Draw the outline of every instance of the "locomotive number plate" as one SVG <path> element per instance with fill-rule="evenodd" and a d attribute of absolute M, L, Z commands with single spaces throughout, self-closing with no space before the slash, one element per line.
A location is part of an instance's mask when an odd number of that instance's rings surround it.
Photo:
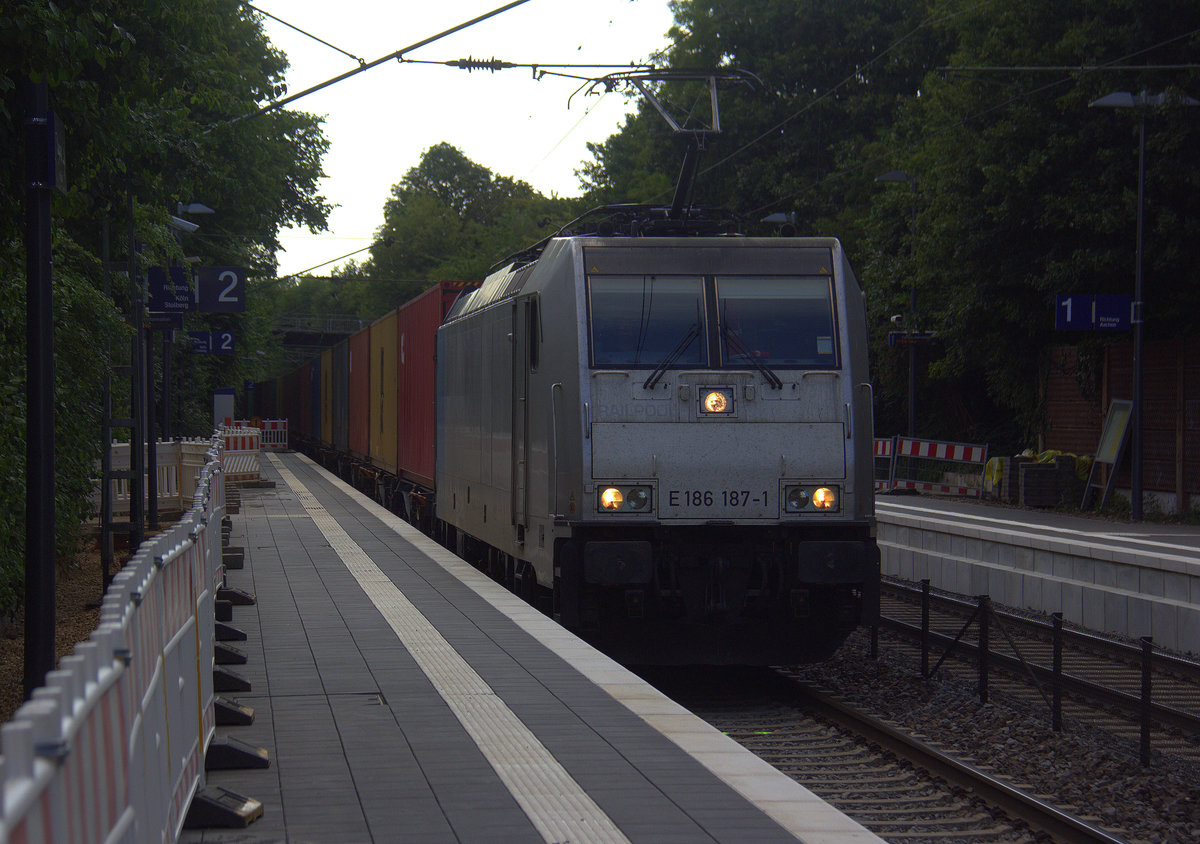
<path fill-rule="evenodd" d="M 677 490 L 677 489 L 666 490 L 666 506 L 671 509 L 682 508 L 715 508 L 732 509 L 745 508 L 764 509 L 769 506 L 769 495 L 767 490 L 730 489 L 713 490 L 709 489 Z"/>

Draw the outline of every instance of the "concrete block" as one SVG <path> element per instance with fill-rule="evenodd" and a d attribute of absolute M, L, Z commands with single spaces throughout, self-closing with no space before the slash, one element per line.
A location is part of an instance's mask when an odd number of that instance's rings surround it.
<path fill-rule="evenodd" d="M 954 547 L 955 537 L 951 534 L 943 532 L 938 532 L 935 536 L 936 540 L 934 546 L 935 550 L 940 554 L 944 556 L 955 556 Z"/>
<path fill-rule="evenodd" d="M 1084 608 L 1083 587 L 1077 583 L 1071 582 L 1062 582 L 1062 588 L 1061 611 L 1065 620 L 1078 624 L 1084 624 Z"/>
<path fill-rule="evenodd" d="M 950 551 L 951 555 L 961 558 L 967 558 L 966 548 L 968 539 L 964 536 L 950 536 Z"/>
<path fill-rule="evenodd" d="M 966 594 L 971 596 L 985 594 L 989 594 L 989 569 L 981 566 L 968 566 L 969 584 Z"/>
<path fill-rule="evenodd" d="M 1063 553 L 1053 553 L 1051 574 L 1057 578 L 1070 579 L 1073 573 L 1073 559 L 1071 555 Z"/>
<path fill-rule="evenodd" d="M 1104 622 L 1102 630 L 1109 633 L 1124 633 L 1128 632 L 1134 635 L 1129 625 L 1129 596 L 1118 592 L 1104 592 L 1102 596 L 1103 604 Z"/>
<path fill-rule="evenodd" d="M 991 564 L 999 564 L 1003 546 L 995 541 L 984 539 L 982 542 L 982 552 L 980 556 L 980 561 Z"/>
<path fill-rule="evenodd" d="M 1040 580 L 1041 596 L 1040 609 L 1044 612 L 1048 613 L 1061 612 L 1063 599 L 1063 581 L 1056 579 L 1044 578 Z"/>
<path fill-rule="evenodd" d="M 1117 581 L 1117 587 L 1125 591 L 1131 592 L 1135 593 L 1139 591 L 1141 567 L 1134 565 L 1123 565 L 1118 568 L 1116 573 Z"/>
<path fill-rule="evenodd" d="M 1174 572 L 1163 572 L 1164 582 L 1163 594 L 1167 599 L 1187 603 L 1192 601 L 1190 579 L 1186 574 Z"/>
<path fill-rule="evenodd" d="M 1161 570 L 1149 568 L 1141 568 L 1139 571 L 1139 579 L 1136 591 L 1143 595 L 1155 597 L 1164 597 L 1164 576 Z"/>
<path fill-rule="evenodd" d="M 1082 624 L 1090 630 L 1103 631 L 1107 630 L 1105 615 L 1105 605 L 1104 592 L 1085 586 L 1082 589 Z"/>
<path fill-rule="evenodd" d="M 1180 634 L 1176 648 L 1188 654 L 1200 656 L 1200 607 L 1190 605 L 1180 609 L 1179 615 L 1180 623 Z"/>
<path fill-rule="evenodd" d="M 1072 556 L 1071 561 L 1071 570 L 1068 576 L 1071 580 L 1081 583 L 1089 584 L 1094 582 L 1094 575 L 1093 566 L 1096 561 L 1079 557 Z"/>
<path fill-rule="evenodd" d="M 1114 563 L 1100 560 L 1091 561 L 1091 565 L 1095 584 L 1108 587 L 1118 587 L 1118 578 L 1117 573 L 1118 569 L 1118 565 Z"/>
<path fill-rule="evenodd" d="M 1004 592 L 1003 603 L 1013 607 L 1023 607 L 1027 606 L 1023 590 L 1025 578 L 1021 572 L 1005 572 L 1002 581 L 1004 585 Z"/>
<path fill-rule="evenodd" d="M 1022 603 L 1018 606 L 1028 609 L 1040 611 L 1044 611 L 1042 605 L 1042 578 L 1029 574 L 1022 574 L 1020 588 L 1021 599 Z"/>
<path fill-rule="evenodd" d="M 1135 637 L 1147 635 L 1153 636 L 1152 609 L 1153 602 L 1142 597 L 1128 597 L 1127 602 L 1127 620 L 1125 629 L 1128 635 Z"/>
<path fill-rule="evenodd" d="M 1180 643 L 1179 609 L 1177 605 L 1163 602 L 1153 602 L 1151 608 L 1151 633 L 1156 643 L 1169 649 L 1182 650 Z"/>
<path fill-rule="evenodd" d="M 984 542 L 976 536 L 966 539 L 964 550 L 964 557 L 974 561 L 983 561 L 983 552 Z"/>

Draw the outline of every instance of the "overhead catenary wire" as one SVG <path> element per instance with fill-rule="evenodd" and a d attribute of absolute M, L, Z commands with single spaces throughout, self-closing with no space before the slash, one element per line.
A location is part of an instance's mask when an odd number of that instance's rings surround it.
<path fill-rule="evenodd" d="M 275 21 L 301 34 L 353 59 L 358 62 L 360 66 L 365 64 L 365 60 L 322 39 L 250 3 L 243 0 L 243 5 L 262 15 Z"/>
<path fill-rule="evenodd" d="M 365 71 L 390 61 L 401 59 L 404 53 L 415 50 L 524 4 L 530 0 L 513 0 L 505 5 L 389 54 L 373 61 L 362 64 L 358 67 L 326 81 L 310 87 L 298 93 L 273 101 L 254 111 L 233 119 L 229 122 L 235 123 L 267 113 Z"/>

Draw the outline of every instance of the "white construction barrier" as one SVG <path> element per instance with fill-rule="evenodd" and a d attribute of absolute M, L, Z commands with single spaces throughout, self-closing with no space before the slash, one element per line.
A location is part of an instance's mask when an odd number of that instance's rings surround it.
<path fill-rule="evenodd" d="M 213 681 L 215 592 L 221 582 L 220 529 L 224 511 L 224 478 L 220 463 L 221 439 L 213 438 L 190 508 L 174 527 L 144 544 L 113 580 L 103 600 L 98 628 L 48 675 L 46 681 L 0 730 L 0 781 L 4 786 L 0 811 L 0 841 L 22 844 L 37 842 L 166 842 L 178 839 L 191 799 L 204 784 L 203 758 L 215 732 Z"/>
<path fill-rule="evenodd" d="M 260 448 L 266 450 L 285 450 L 288 446 L 288 419 L 263 419 L 255 418 L 248 420 L 233 420 L 234 427 L 254 427 L 260 429 Z"/>
<path fill-rule="evenodd" d="M 221 428 L 224 447 L 222 454 L 222 461 L 226 481 L 230 483 L 256 481 L 260 479 L 260 444 L 261 430 L 253 427 L 229 427 Z"/>
<path fill-rule="evenodd" d="M 169 441 L 158 440 L 155 445 L 156 459 L 157 505 L 159 512 L 181 513 L 190 509 L 201 471 L 206 461 L 206 454 L 213 444 L 211 439 L 194 438 Z M 111 495 L 113 515 L 128 517 L 130 510 L 130 481 L 123 479 L 111 480 Z M 111 466 L 115 470 L 127 471 L 130 467 L 130 443 L 113 442 L 110 447 Z M 92 495 L 93 512 L 98 513 L 100 508 L 100 481 L 97 477 Z M 148 473 L 143 476 L 143 490 L 148 492 Z"/>

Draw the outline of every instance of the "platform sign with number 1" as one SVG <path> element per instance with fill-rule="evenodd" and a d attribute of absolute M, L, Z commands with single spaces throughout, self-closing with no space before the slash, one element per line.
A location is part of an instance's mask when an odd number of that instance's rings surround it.
<path fill-rule="evenodd" d="M 246 270 L 244 267 L 198 267 L 197 272 L 197 283 L 196 296 L 197 310 L 212 313 L 239 313 L 245 311 Z"/>

